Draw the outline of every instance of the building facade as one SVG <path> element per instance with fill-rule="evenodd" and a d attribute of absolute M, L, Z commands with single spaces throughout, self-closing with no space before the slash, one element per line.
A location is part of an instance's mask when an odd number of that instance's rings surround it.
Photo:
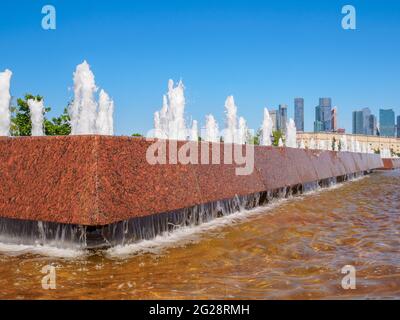
<path fill-rule="evenodd" d="M 379 119 L 380 135 L 386 137 L 394 137 L 395 135 L 395 114 L 393 110 L 394 109 L 380 109 L 379 114 Z"/>
<path fill-rule="evenodd" d="M 397 138 L 400 138 L 400 116 L 397 116 Z"/>
<path fill-rule="evenodd" d="M 287 105 L 285 104 L 280 104 L 279 107 L 278 112 L 278 116 L 277 120 L 278 124 L 278 130 L 279 130 L 284 133 L 286 131 L 287 115 Z"/>
<path fill-rule="evenodd" d="M 328 132 L 332 131 L 332 103 L 331 98 L 320 98 L 319 100 L 319 104 L 315 109 L 315 114 L 314 131 L 317 132 Z"/>
<path fill-rule="evenodd" d="M 400 153 L 400 139 L 392 137 L 371 136 L 363 135 L 341 134 L 337 132 L 335 133 L 320 132 L 318 133 L 298 133 L 297 136 L 298 144 L 302 139 L 307 149 L 310 145 L 311 138 L 315 141 L 323 140 L 324 141 L 333 141 L 334 137 L 336 141 L 340 141 L 341 137 L 346 136 L 348 143 L 353 138 L 361 143 L 367 143 L 371 149 L 376 151 L 384 149 L 392 149 L 396 153 Z"/>
<path fill-rule="evenodd" d="M 338 118 L 337 107 L 333 107 L 331 113 L 331 130 L 334 132 L 336 132 L 338 128 Z"/>
<path fill-rule="evenodd" d="M 353 111 L 352 116 L 352 134 L 364 134 L 364 119 L 363 112 L 361 111 Z"/>
<path fill-rule="evenodd" d="M 294 114 L 295 119 L 294 119 L 297 131 L 300 132 L 304 132 L 304 99 L 302 98 L 295 98 L 294 103 Z"/>
<path fill-rule="evenodd" d="M 278 130 L 278 125 L 277 121 L 278 117 L 277 114 L 277 110 L 270 110 L 269 112 L 272 122 L 273 129 L 274 131 Z"/>

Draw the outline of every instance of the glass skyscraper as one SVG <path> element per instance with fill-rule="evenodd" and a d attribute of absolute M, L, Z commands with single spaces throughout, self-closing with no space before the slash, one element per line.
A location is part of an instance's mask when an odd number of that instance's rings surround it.
<path fill-rule="evenodd" d="M 396 136 L 395 135 L 395 114 L 393 110 L 394 109 L 380 109 L 379 113 L 380 133 L 381 136 L 392 137 Z"/>
<path fill-rule="evenodd" d="M 297 131 L 305 132 L 304 131 L 304 99 L 302 98 L 295 98 L 294 103 L 295 124 L 296 126 Z"/>
<path fill-rule="evenodd" d="M 352 133 L 355 134 L 372 135 L 376 135 L 376 130 L 377 124 L 376 117 L 372 114 L 370 109 L 368 108 L 364 108 L 360 111 L 353 111 L 352 124 Z"/>
<path fill-rule="evenodd" d="M 400 116 L 397 116 L 397 138 L 400 138 Z"/>
<path fill-rule="evenodd" d="M 316 108 L 315 110 L 315 114 L 314 131 L 319 132 L 328 132 L 332 131 L 332 103 L 331 98 L 320 98 L 319 100 L 319 104 Z"/>
<path fill-rule="evenodd" d="M 364 134 L 364 118 L 363 111 L 353 111 L 352 118 L 352 134 Z"/>
<path fill-rule="evenodd" d="M 285 133 L 286 129 L 287 115 L 287 105 L 285 104 L 281 104 L 279 105 L 278 116 L 278 120 L 277 118 L 278 126 L 278 130 L 279 130 L 284 133 Z"/>

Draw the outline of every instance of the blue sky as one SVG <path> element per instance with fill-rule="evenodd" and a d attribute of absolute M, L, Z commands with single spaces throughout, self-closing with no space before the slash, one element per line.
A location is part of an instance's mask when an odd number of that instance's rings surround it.
<path fill-rule="evenodd" d="M 98 86 L 105 89 L 116 101 L 115 124 L 116 134 L 146 133 L 152 126 L 153 113 L 161 107 L 162 95 L 166 92 L 168 79 L 183 80 L 186 87 L 186 115 L 203 123 L 206 114 L 213 113 L 222 127 L 224 102 L 227 95 L 234 95 L 240 114 L 248 120 L 249 127 L 256 129 L 260 126 L 263 107 L 276 108 L 279 103 L 289 104 L 289 115 L 293 117 L 293 99 L 298 96 L 305 98 L 305 123 L 307 131 L 312 130 L 315 106 L 319 97 L 330 96 L 339 109 L 339 126 L 351 132 L 351 110 L 369 106 L 376 115 L 379 108 L 392 108 L 400 115 L 400 0 L 359 0 L 339 1 L 334 0 L 216 1 L 199 0 L 139 1 L 112 1 L 66 0 L 62 1 L 2 0 L 0 4 L 0 70 L 7 68 L 13 70 L 12 95 L 17 98 L 27 92 L 44 96 L 46 105 L 51 106 L 53 115 L 60 113 L 72 96 L 72 74 L 77 64 L 86 59 L 92 67 Z M 357 12 L 357 30 L 351 31 L 341 29 L 341 7 L 347 4 L 355 5 Z M 41 28 L 41 7 L 47 4 L 54 5 L 57 11 L 57 30 L 46 31 Z"/>

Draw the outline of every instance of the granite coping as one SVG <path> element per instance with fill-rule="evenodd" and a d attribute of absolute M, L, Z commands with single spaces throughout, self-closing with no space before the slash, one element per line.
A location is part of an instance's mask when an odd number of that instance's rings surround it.
<path fill-rule="evenodd" d="M 157 154 L 164 156 L 168 164 L 150 164 L 146 157 L 148 150 L 154 145 L 154 141 L 133 137 L 91 136 L 59 136 L 55 137 L 24 137 L 0 139 L 0 217 L 27 220 L 42 221 L 93 226 L 106 225 L 136 217 L 141 217 L 158 213 L 169 212 L 205 203 L 232 198 L 238 195 L 246 195 L 362 171 L 384 167 L 379 155 L 272 147 L 255 146 L 247 150 L 245 146 L 238 146 L 244 156 L 248 152 L 254 152 L 254 169 L 249 175 L 237 175 L 236 168 L 245 166 L 229 162 L 229 158 L 233 156 L 226 152 L 225 145 L 218 143 L 194 142 L 158 141 L 162 146 Z M 174 158 L 171 152 L 175 146 L 180 150 L 187 147 L 186 154 L 191 155 L 189 164 L 170 163 Z M 220 160 L 218 164 L 212 164 L 213 151 L 219 150 Z M 209 164 L 203 162 L 208 156 Z M 204 156 L 204 150 L 208 150 L 208 155 Z"/>

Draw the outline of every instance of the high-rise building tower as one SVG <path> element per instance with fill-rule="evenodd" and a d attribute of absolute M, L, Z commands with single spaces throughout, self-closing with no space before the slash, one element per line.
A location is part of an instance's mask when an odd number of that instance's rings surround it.
<path fill-rule="evenodd" d="M 331 111 L 331 129 L 333 132 L 337 132 L 337 127 L 338 129 L 337 122 L 338 122 L 337 118 L 338 116 L 337 111 L 337 107 L 333 107 Z"/>
<path fill-rule="evenodd" d="M 397 116 L 397 138 L 400 138 L 400 116 Z"/>
<path fill-rule="evenodd" d="M 331 98 L 320 98 L 319 100 L 319 104 L 316 108 L 315 110 L 315 114 L 314 131 L 319 132 L 321 131 L 328 132 L 332 131 L 332 103 Z"/>
<path fill-rule="evenodd" d="M 274 131 L 278 130 L 278 121 L 277 123 L 278 118 L 277 114 L 277 110 L 270 110 L 269 113 L 272 120 L 272 124 L 273 128 Z"/>
<path fill-rule="evenodd" d="M 287 113 L 287 105 L 285 104 L 281 104 L 279 105 L 278 116 L 278 120 L 277 118 L 278 124 L 278 130 L 279 130 L 284 133 L 286 131 Z"/>
<path fill-rule="evenodd" d="M 363 111 L 353 111 L 352 116 L 352 134 L 364 134 L 364 118 Z"/>
<path fill-rule="evenodd" d="M 296 126 L 297 131 L 304 132 L 304 99 L 302 98 L 295 98 L 294 103 L 295 124 Z"/>
<path fill-rule="evenodd" d="M 383 136 L 390 137 L 394 137 L 395 135 L 395 114 L 393 110 L 394 109 L 380 109 L 379 113 L 380 135 Z"/>
<path fill-rule="evenodd" d="M 368 108 L 363 108 L 362 110 L 358 111 L 353 111 L 353 124 L 352 133 L 355 134 L 372 135 L 376 135 L 377 133 L 377 123 L 376 116 L 372 114 L 370 109 Z"/>

